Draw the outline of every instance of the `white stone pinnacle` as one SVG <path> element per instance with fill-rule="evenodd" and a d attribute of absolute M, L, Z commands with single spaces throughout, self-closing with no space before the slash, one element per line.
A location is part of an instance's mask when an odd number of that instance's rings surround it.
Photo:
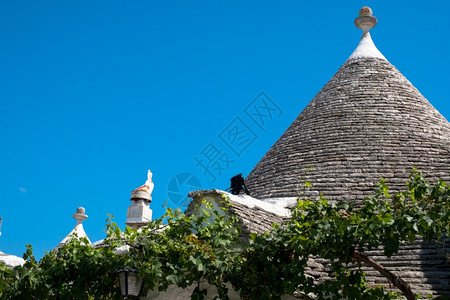
<path fill-rule="evenodd" d="M 71 232 L 64 238 L 56 248 L 57 249 L 59 248 L 69 241 L 75 236 L 78 238 L 87 238 L 87 239 L 90 245 L 91 243 L 83 227 L 82 222 L 88 218 L 88 217 L 85 213 L 85 209 L 82 207 L 78 207 L 76 213 L 77 214 L 73 214 L 73 218 L 78 221 L 77 222 L 75 226 Z"/>
<path fill-rule="evenodd" d="M 357 47 L 354 51 L 350 56 L 347 61 L 350 60 L 360 58 L 379 58 L 387 61 L 383 54 L 379 51 L 373 42 L 370 35 L 369 30 L 373 28 L 377 23 L 377 19 L 373 15 L 372 10 L 368 7 L 362 7 L 359 13 L 359 17 L 356 18 L 354 22 L 357 27 L 363 30 L 363 34 L 359 43 Z"/>
<path fill-rule="evenodd" d="M 88 218 L 88 217 L 85 213 L 85 208 L 81 207 L 78 207 L 76 213 L 77 214 L 73 214 L 73 218 L 77 220 L 78 221 L 77 224 L 80 223 Z"/>

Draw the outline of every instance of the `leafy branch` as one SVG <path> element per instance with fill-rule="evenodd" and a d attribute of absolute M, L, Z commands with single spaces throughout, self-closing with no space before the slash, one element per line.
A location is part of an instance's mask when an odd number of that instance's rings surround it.
<path fill-rule="evenodd" d="M 56 251 L 51 250 L 38 262 L 34 257 L 30 245 L 24 255 L 26 262 L 24 266 L 9 269 L 0 264 L 0 298 L 7 299 L 120 299 L 119 283 L 115 271 L 125 266 L 137 269 L 140 277 L 144 279 L 143 296 L 150 290 L 165 291 L 174 285 L 183 288 L 196 285 L 191 299 L 203 299 L 208 291 L 200 289 L 200 281 L 217 287 L 219 299 L 227 299 L 230 287 L 239 293 L 243 299 L 278 299 L 287 294 L 308 299 L 389 299 L 398 298 L 399 294 L 386 291 L 382 287 L 369 285 L 360 265 L 365 264 L 380 272 L 409 299 L 416 299 L 408 284 L 366 255 L 368 250 L 381 247 L 387 257 L 397 253 L 402 242 L 413 242 L 418 238 L 443 244 L 450 233 L 450 187 L 441 180 L 432 186 L 417 170 L 411 174 L 406 191 L 391 196 L 385 182 L 381 181 L 374 193 L 357 205 L 352 202 L 329 202 L 321 196 L 315 201 L 300 197 L 296 206 L 291 210 L 292 218 L 284 224 L 274 224 L 270 232 L 260 234 L 252 233 L 248 242 L 243 243 L 237 217 L 229 213 L 230 202 L 225 198 L 218 207 L 204 200 L 197 206 L 195 214 L 187 215 L 177 209 L 168 209 L 164 216 L 137 230 L 128 227 L 123 231 L 108 217 L 106 228 L 107 236 L 101 247 L 93 247 L 84 239 L 74 238 Z M 328 261 L 332 271 L 326 278 L 318 279 L 311 275 L 310 264 L 316 264 L 321 260 Z M 119 256 L 114 254 L 114 248 L 128 244 L 133 247 L 127 255 Z"/>

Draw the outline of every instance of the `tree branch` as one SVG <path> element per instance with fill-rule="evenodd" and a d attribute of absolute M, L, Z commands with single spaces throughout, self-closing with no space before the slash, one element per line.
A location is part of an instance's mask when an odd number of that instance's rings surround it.
<path fill-rule="evenodd" d="M 399 277 L 395 275 L 380 264 L 374 260 L 370 258 L 356 250 L 353 250 L 352 257 L 358 260 L 363 262 L 367 265 L 372 267 L 378 271 L 390 281 L 393 285 L 399 289 L 408 300 L 416 300 L 414 294 L 409 286 L 404 280 Z"/>

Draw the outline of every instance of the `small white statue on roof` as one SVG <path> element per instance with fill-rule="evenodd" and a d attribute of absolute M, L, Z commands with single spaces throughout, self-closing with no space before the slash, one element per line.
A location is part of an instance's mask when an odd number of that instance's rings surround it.
<path fill-rule="evenodd" d="M 149 169 L 148 172 L 147 176 L 148 176 L 147 180 L 144 185 L 148 186 L 149 188 L 148 193 L 151 194 L 153 190 L 154 186 L 154 184 L 152 180 L 152 173 Z"/>

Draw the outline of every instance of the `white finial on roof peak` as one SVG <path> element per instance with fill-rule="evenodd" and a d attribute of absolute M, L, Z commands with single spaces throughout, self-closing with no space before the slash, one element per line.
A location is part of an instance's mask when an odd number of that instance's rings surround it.
<path fill-rule="evenodd" d="M 363 34 L 361 39 L 357 47 L 351 55 L 348 60 L 360 58 L 378 58 L 388 61 L 383 55 L 376 47 L 371 38 L 369 31 L 371 29 L 377 24 L 377 19 L 373 15 L 372 9 L 366 6 L 360 9 L 359 15 L 354 22 L 357 27 L 363 30 Z"/>
<path fill-rule="evenodd" d="M 77 220 L 79 222 L 81 222 L 87 219 L 88 217 L 85 213 L 85 208 L 83 207 L 78 207 L 76 211 L 76 214 L 73 214 L 73 218 Z"/>
<path fill-rule="evenodd" d="M 87 238 L 87 239 L 90 245 L 91 243 L 83 227 L 82 221 L 86 220 L 88 217 L 85 213 L 85 208 L 83 207 L 78 207 L 75 214 L 73 214 L 73 218 L 78 221 L 77 222 L 75 226 L 71 232 L 64 238 L 56 248 L 56 250 L 58 249 L 69 241 L 74 237 L 79 238 Z"/>
<path fill-rule="evenodd" d="M 356 26 L 357 27 L 363 30 L 363 34 L 367 32 L 371 29 L 376 26 L 377 22 L 377 18 L 373 16 L 373 12 L 371 8 L 366 6 L 365 6 L 363 7 L 362 7 L 359 13 L 359 17 L 356 18 L 354 22 Z"/>

